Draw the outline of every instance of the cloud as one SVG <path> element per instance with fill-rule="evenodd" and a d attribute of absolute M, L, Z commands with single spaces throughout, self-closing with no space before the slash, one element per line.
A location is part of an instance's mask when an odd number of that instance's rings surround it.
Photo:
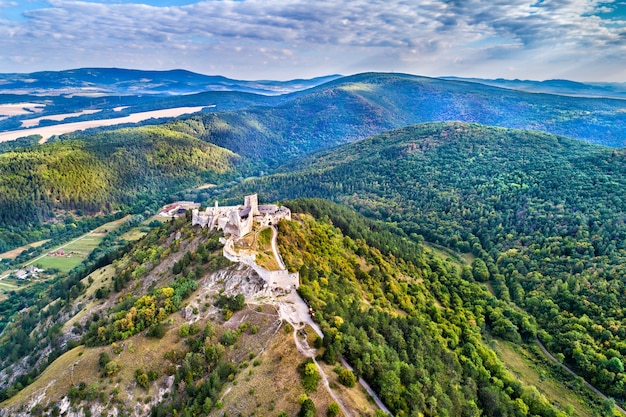
<path fill-rule="evenodd" d="M 599 15 L 612 7 L 611 2 L 592 0 L 545 0 L 534 2 L 519 0 L 450 0 L 446 1 L 430 0 L 317 0 L 286 0 L 202 1 L 181 6 L 158 7 L 144 4 L 63 0 L 49 0 L 49 7 L 24 11 L 25 22 L 0 22 L 1 64 L 9 63 L 13 55 L 23 62 L 39 61 L 40 65 L 51 64 L 93 62 L 102 65 L 130 66 L 139 62 L 144 67 L 159 66 L 212 67 L 249 73 L 271 67 L 272 63 L 289 66 L 273 72 L 319 68 L 315 75 L 358 66 L 395 67 L 400 70 L 421 73 L 440 71 L 445 74 L 484 68 L 486 63 L 521 70 L 530 63 L 553 73 L 567 60 L 575 61 L 595 55 L 603 65 L 625 64 L 619 54 L 626 51 L 625 22 L 616 19 L 604 20 Z M 12 3 L 0 0 L 0 7 Z M 611 55 L 601 51 L 611 49 Z"/>

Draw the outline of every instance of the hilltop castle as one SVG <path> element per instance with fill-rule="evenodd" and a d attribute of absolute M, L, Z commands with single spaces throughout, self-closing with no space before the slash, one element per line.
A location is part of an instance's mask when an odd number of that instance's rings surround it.
<path fill-rule="evenodd" d="M 223 230 L 225 235 L 230 235 L 236 238 L 242 237 L 251 232 L 255 221 L 262 226 L 267 226 L 275 224 L 281 219 L 291 220 L 291 210 L 283 206 L 279 207 L 275 205 L 259 205 L 257 194 L 245 196 L 244 205 L 236 206 L 219 206 L 217 200 L 214 207 L 210 207 L 202 212 L 197 209 L 192 210 L 192 225 L 199 225 L 204 228 Z"/>

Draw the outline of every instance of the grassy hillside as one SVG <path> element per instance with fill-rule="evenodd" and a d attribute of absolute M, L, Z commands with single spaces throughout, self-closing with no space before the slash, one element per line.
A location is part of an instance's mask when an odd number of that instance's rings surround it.
<path fill-rule="evenodd" d="M 131 129 L 124 129 L 93 135 L 76 140 L 46 144 L 0 154 L 0 225 L 0 247 L 10 245 L 8 234 L 8 227 L 34 224 L 53 218 L 58 210 L 78 210 L 85 214 L 111 211 L 124 206 L 152 204 L 152 199 L 161 199 L 170 192 L 205 181 L 214 181 L 232 171 L 237 158 L 233 153 L 184 134 L 156 126 Z"/>
<path fill-rule="evenodd" d="M 538 333 L 550 349 L 593 383 L 615 398 L 625 399 L 626 374 L 622 371 L 626 352 L 624 319 L 623 266 L 626 262 L 626 225 L 622 214 L 626 198 L 626 155 L 621 151 L 550 135 L 457 123 L 419 125 L 391 132 L 316 155 L 283 168 L 284 173 L 243 183 L 239 192 L 258 191 L 271 200 L 307 196 L 330 198 L 357 209 L 368 216 L 392 222 L 415 240 L 423 239 L 448 246 L 462 252 L 471 252 L 480 259 L 475 265 L 477 279 L 490 282 L 499 298 L 513 301 L 534 315 L 544 332 Z"/>
<path fill-rule="evenodd" d="M 62 415 L 67 409 L 96 416 L 106 409 L 108 413 L 128 415 L 183 416 L 234 414 L 296 415 L 306 399 L 315 406 L 310 416 L 323 417 L 333 406 L 332 392 L 317 380 L 300 384 L 303 373 L 299 366 L 307 359 L 294 342 L 307 346 L 305 332 L 296 332 L 278 312 L 279 304 L 269 297 L 263 287 L 264 281 L 253 271 L 222 258 L 219 234 L 191 226 L 189 219 L 180 219 L 157 227 L 136 243 L 121 251 L 102 268 L 78 272 L 51 285 L 48 291 L 33 294 L 40 302 L 12 316 L 12 323 L 0 338 L 2 384 L 0 392 L 0 416 Z M 378 407 L 367 402 L 366 393 L 358 386 L 338 388 L 338 377 L 330 367 L 332 390 L 345 397 L 341 403 L 354 413 L 364 412 L 371 416 Z M 289 305 L 292 300 L 280 300 L 280 304 Z"/>
<path fill-rule="evenodd" d="M 543 94 L 532 94 L 461 81 L 444 80 L 398 74 L 367 73 L 342 78 L 306 91 L 293 94 L 290 100 L 278 106 L 251 108 L 235 112 L 210 113 L 189 118 L 191 126 L 186 129 L 178 122 L 178 128 L 271 167 L 308 152 L 323 149 L 364 138 L 391 129 L 421 122 L 442 121 L 461 121 L 548 132 L 618 147 L 624 146 L 625 121 L 623 117 L 625 102 L 621 100 L 577 98 Z"/>

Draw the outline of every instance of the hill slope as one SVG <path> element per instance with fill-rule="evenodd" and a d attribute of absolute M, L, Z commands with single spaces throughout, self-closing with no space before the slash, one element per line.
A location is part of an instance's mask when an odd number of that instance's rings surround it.
<path fill-rule="evenodd" d="M 195 184 L 202 179 L 214 179 L 232 169 L 237 157 L 231 152 L 206 143 L 190 136 L 158 127 L 145 127 L 133 129 L 125 129 L 93 135 L 86 139 L 58 142 L 0 154 L 0 222 L 5 225 L 27 222 L 34 223 L 51 217 L 54 209 L 81 209 L 88 213 L 93 213 L 114 208 L 121 204 L 133 203 L 147 196 L 163 195 L 169 188 Z"/>
<path fill-rule="evenodd" d="M 291 207 L 318 213 L 320 221 L 309 215 L 294 215 L 294 221 L 279 223 L 279 247 L 288 267 L 301 273 L 301 295 L 308 300 L 325 335 L 322 341 L 311 328 L 291 318 L 284 324 L 284 311 L 295 310 L 294 295 L 268 297 L 263 281 L 254 271 L 221 258 L 220 235 L 190 225 L 189 219 L 173 221 L 154 230 L 135 245 L 117 253 L 114 263 L 85 276 L 78 273 L 54 284 L 29 311 L 19 313 L 0 343 L 3 354 L 2 369 L 12 386 L 0 392 L 3 401 L 0 415 L 57 415 L 71 410 L 80 415 L 108 412 L 135 416 L 249 414 L 256 413 L 299 415 L 337 415 L 337 406 L 332 412 L 331 391 L 353 414 L 374 414 L 373 405 L 359 406 L 355 375 L 339 362 L 343 355 L 354 367 L 354 372 L 369 381 L 386 405 L 396 414 L 474 416 L 531 415 L 561 417 L 565 414 L 547 401 L 537 388 L 520 383 L 503 365 L 483 339 L 490 328 L 517 342 L 534 337 L 534 321 L 507 302 L 497 300 L 481 285 L 467 275 L 468 268 L 447 261 L 404 237 L 397 228 L 368 220 L 347 209 L 322 201 L 291 201 Z M 22 368 L 14 363 L 41 365 L 41 377 L 35 372 L 14 382 Z M 47 345 L 53 345 L 59 355 L 67 342 L 68 350 L 46 368 Z M 304 351 L 322 358 L 320 367 L 300 354 Z M 319 381 L 322 368 L 332 382 L 327 386 Z M 21 333 L 27 346 L 11 343 Z"/>
<path fill-rule="evenodd" d="M 317 154 L 308 159 L 283 167 L 283 173 L 242 183 L 240 193 L 256 190 L 277 199 L 308 196 L 329 198 L 355 208 L 369 216 L 393 222 L 415 239 L 424 238 L 480 257 L 486 264 L 480 279 L 490 280 L 499 298 L 513 300 L 535 316 L 540 324 L 551 336 L 543 334 L 544 340 L 553 351 L 563 353 L 563 359 L 611 396 L 624 399 L 626 378 L 619 365 L 624 361 L 626 329 L 623 325 L 625 306 L 621 277 L 626 258 L 626 224 L 623 217 L 623 208 L 626 201 L 626 156 L 623 152 L 551 135 L 458 123 L 443 123 L 412 126 Z"/>

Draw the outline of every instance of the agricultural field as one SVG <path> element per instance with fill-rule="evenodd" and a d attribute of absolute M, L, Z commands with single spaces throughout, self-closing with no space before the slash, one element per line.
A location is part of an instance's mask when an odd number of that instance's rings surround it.
<path fill-rule="evenodd" d="M 47 271 L 53 271 L 52 277 L 55 272 L 59 272 L 64 273 L 79 265 L 84 259 L 88 257 L 92 250 L 99 245 L 107 234 L 117 229 L 129 219 L 129 216 L 105 224 L 69 242 L 51 249 L 33 259 L 28 261 L 21 265 L 21 269 L 30 266 L 34 266 Z M 22 281 L 13 278 L 14 271 L 7 271 L 4 275 L 0 276 L 0 300 L 4 299 L 7 292 L 12 291 L 28 286 L 33 280 Z M 32 246 L 45 243 L 45 241 L 30 245 Z M 50 276 L 46 274 L 46 279 Z"/>
<path fill-rule="evenodd" d="M 6 252 L 1 254 L 0 255 L 0 259 L 9 259 L 11 260 L 16 258 L 23 252 L 31 248 L 36 248 L 44 244 L 50 240 L 47 239 L 25 245 Z"/>

